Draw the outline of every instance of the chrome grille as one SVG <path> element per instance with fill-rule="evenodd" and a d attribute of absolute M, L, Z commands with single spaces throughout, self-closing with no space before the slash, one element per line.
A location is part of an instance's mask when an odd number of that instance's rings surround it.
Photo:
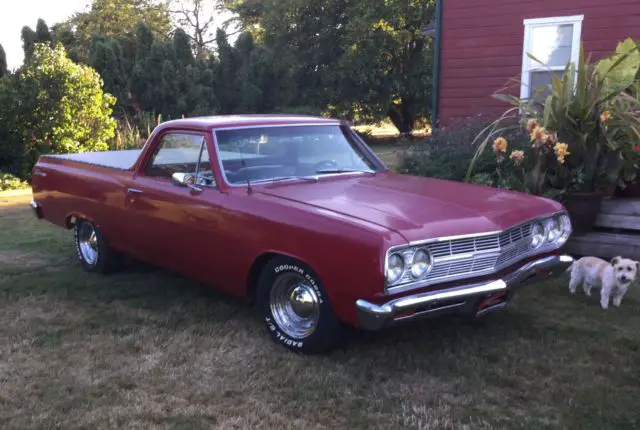
<path fill-rule="evenodd" d="M 434 242 L 424 245 L 431 253 L 433 260 L 433 268 L 424 281 L 428 283 L 458 279 L 492 273 L 509 264 L 514 263 L 530 252 L 531 223 L 516 227 L 498 234 Z M 411 259 L 412 253 L 411 248 L 400 252 L 408 263 Z M 414 281 L 409 273 L 406 273 L 399 285 Z"/>

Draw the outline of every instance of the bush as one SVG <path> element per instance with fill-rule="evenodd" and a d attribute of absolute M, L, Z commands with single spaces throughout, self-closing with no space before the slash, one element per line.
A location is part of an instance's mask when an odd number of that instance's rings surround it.
<path fill-rule="evenodd" d="M 470 163 L 477 149 L 472 143 L 480 131 L 487 126 L 486 122 L 475 120 L 465 120 L 446 128 L 435 130 L 429 138 L 417 141 L 400 156 L 399 172 L 413 175 L 438 178 L 459 181 L 464 181 Z M 481 183 L 486 185 L 499 186 L 500 182 L 497 170 L 498 164 L 495 156 L 490 153 L 484 153 L 478 160 L 475 168 L 473 182 Z M 515 134 L 509 138 L 513 141 L 523 141 L 526 137 Z"/>
<path fill-rule="evenodd" d="M 506 93 L 497 93 L 493 97 L 512 105 L 478 136 L 477 157 L 484 156 L 488 153 L 493 153 L 500 163 L 498 177 L 512 189 L 561 200 L 575 192 L 601 192 L 616 186 L 624 187 L 626 183 L 635 179 L 638 169 L 638 158 L 636 149 L 640 144 L 640 101 L 633 94 L 633 87 L 637 87 L 636 77 L 640 71 L 640 49 L 630 37 L 617 45 L 616 52 L 593 63 L 582 55 L 576 65 L 569 63 L 560 76 L 553 76 L 552 83 L 535 89 L 536 97 L 522 98 Z M 508 131 L 529 135 L 528 144 L 520 147 L 504 134 Z M 473 159 L 469 167 L 469 180 L 473 171 L 478 172 Z M 545 89 L 548 93 L 542 98 Z"/>
<path fill-rule="evenodd" d="M 95 151 L 108 149 L 107 141 L 114 137 L 116 122 L 110 117 L 115 100 L 111 95 L 103 92 L 100 76 L 89 67 L 72 63 L 61 44 L 52 50 L 47 44 L 37 44 L 24 65 L 16 73 L 4 78 L 0 84 L 0 169 L 11 172 L 24 179 L 29 177 L 32 166 L 41 154 Z"/>
<path fill-rule="evenodd" d="M 0 172 L 0 191 L 13 190 L 26 188 L 30 185 L 16 176 L 8 173 L 4 173 Z"/>

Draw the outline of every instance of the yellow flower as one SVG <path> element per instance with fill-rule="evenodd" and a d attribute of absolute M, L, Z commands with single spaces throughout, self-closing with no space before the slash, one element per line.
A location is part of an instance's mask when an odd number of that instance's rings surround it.
<path fill-rule="evenodd" d="M 503 137 L 499 137 L 494 140 L 493 147 L 494 152 L 499 153 L 497 152 L 502 152 L 502 153 L 506 152 L 508 144 L 506 139 Z"/>
<path fill-rule="evenodd" d="M 612 117 L 609 111 L 605 111 L 601 113 L 600 118 L 601 123 L 605 124 L 610 121 L 611 117 Z"/>
<path fill-rule="evenodd" d="M 565 157 L 571 153 L 568 150 L 568 145 L 565 143 L 556 143 L 554 147 L 554 151 L 557 159 L 560 164 L 564 164 L 565 160 Z"/>
<path fill-rule="evenodd" d="M 531 141 L 534 142 L 534 146 L 537 144 L 541 144 L 546 139 L 547 133 L 545 128 L 540 126 L 536 126 L 533 130 L 530 135 Z"/>
<path fill-rule="evenodd" d="M 524 152 L 520 150 L 513 150 L 510 155 L 510 159 L 512 160 L 515 165 L 521 165 L 524 161 Z"/>
<path fill-rule="evenodd" d="M 538 121 L 535 119 L 531 119 L 527 121 L 527 131 L 530 133 L 532 133 L 539 125 Z"/>

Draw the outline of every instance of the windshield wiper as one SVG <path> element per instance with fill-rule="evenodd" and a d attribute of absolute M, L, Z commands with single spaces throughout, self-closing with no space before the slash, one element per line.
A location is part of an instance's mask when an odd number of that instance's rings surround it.
<path fill-rule="evenodd" d="M 282 177 L 276 177 L 257 181 L 253 181 L 253 183 L 260 182 L 274 182 L 292 180 L 304 180 L 308 181 L 317 182 L 319 177 L 315 176 L 284 176 Z"/>
<path fill-rule="evenodd" d="M 321 169 L 316 171 L 317 174 L 330 174 L 351 173 L 368 173 L 375 174 L 375 172 L 370 170 L 349 169 L 345 168 L 337 168 L 333 169 Z"/>

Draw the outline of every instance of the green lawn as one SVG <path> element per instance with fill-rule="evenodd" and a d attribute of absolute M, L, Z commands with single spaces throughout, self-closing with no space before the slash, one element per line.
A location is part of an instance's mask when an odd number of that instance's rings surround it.
<path fill-rule="evenodd" d="M 71 233 L 32 218 L 24 207 L 26 199 L 0 199 L 0 428 L 258 428 L 262 429 L 361 428 L 470 429 L 503 428 L 640 429 L 640 288 L 633 289 L 620 310 L 601 311 L 597 297 L 569 296 L 564 278 L 556 283 L 529 287 L 516 297 L 512 307 L 473 325 L 452 318 L 422 322 L 380 333 L 354 335 L 347 348 L 323 357 L 299 357 L 272 343 L 252 309 L 239 302 L 169 273 L 138 264 L 110 277 L 85 274 L 76 263 Z"/>

